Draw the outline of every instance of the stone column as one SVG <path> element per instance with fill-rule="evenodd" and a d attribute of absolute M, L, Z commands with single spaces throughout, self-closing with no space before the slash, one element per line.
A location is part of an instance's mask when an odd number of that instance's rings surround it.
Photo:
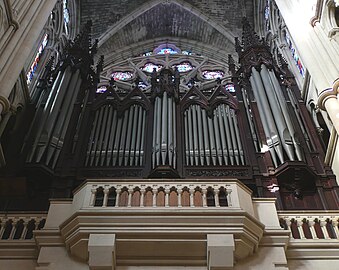
<path fill-rule="evenodd" d="M 338 98 L 339 90 L 339 77 L 334 83 L 332 88 L 325 89 L 325 90 L 320 93 L 318 101 L 318 105 L 321 109 L 326 110 L 330 118 L 337 133 L 339 134 L 339 102 Z"/>
<path fill-rule="evenodd" d="M 50 15 L 50 13 L 55 5 L 57 0 L 34 0 L 20 22 L 18 22 L 18 27 L 10 34 L 9 41 L 4 48 L 0 57 L 0 65 L 2 69 L 0 73 L 0 82 L 1 86 L 0 93 L 3 97 L 8 97 L 13 88 L 26 61 L 33 49 L 39 36 L 42 31 L 47 19 Z"/>

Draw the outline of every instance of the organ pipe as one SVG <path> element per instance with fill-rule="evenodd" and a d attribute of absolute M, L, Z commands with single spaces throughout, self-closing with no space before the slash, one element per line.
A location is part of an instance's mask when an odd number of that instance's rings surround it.
<path fill-rule="evenodd" d="M 184 116 L 185 145 L 186 165 L 191 166 L 228 165 L 244 165 L 245 163 L 244 155 L 236 118 L 234 111 L 227 105 L 221 103 L 213 112 L 213 116 L 209 117 L 204 109 L 197 105 L 192 105 L 185 111 Z M 193 149 L 199 149 L 199 159 L 197 160 L 193 154 L 192 147 L 196 142 L 198 147 Z M 194 121 L 194 117 L 192 117 L 192 112 L 196 113 L 196 117 L 197 121 Z M 232 154 L 236 153 L 236 159 Z"/>
<path fill-rule="evenodd" d="M 269 105 L 272 110 L 272 115 L 277 128 L 281 143 L 288 156 L 290 160 L 295 160 L 295 158 L 292 144 L 293 144 L 291 135 L 288 130 L 287 125 L 284 118 L 282 112 L 280 107 L 279 109 L 279 101 L 276 96 L 274 92 L 274 87 L 271 82 L 268 75 L 266 66 L 262 65 L 261 68 L 260 75 L 264 85 L 266 94 L 268 98 Z"/>
<path fill-rule="evenodd" d="M 166 166 L 168 165 L 174 168 L 176 167 L 176 124 L 175 103 L 173 97 L 169 97 L 165 90 L 162 97 L 156 97 L 154 104 L 154 118 L 152 148 L 152 165 L 154 169 L 158 166 Z"/>
<path fill-rule="evenodd" d="M 92 129 L 90 134 L 86 159 L 85 164 L 88 166 L 139 166 L 143 165 L 143 161 L 142 157 L 144 152 L 143 147 L 145 124 L 145 110 L 143 110 L 141 106 L 133 105 L 128 109 L 127 108 L 119 118 L 117 110 L 111 105 L 104 105 L 96 111 Z"/>

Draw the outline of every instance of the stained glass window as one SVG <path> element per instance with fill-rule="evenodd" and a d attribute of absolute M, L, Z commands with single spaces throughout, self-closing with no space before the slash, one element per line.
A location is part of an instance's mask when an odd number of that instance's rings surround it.
<path fill-rule="evenodd" d="M 103 93 L 107 91 L 107 86 L 101 86 L 97 88 L 96 93 Z"/>
<path fill-rule="evenodd" d="M 68 2 L 67 0 L 63 0 L 63 14 L 65 29 L 66 34 L 68 35 L 69 29 L 68 30 L 69 26 L 70 16 L 68 6 Z"/>
<path fill-rule="evenodd" d="M 269 30 L 269 25 L 270 9 L 270 0 L 266 0 L 266 2 L 264 14 L 265 20 L 266 30 Z"/>
<path fill-rule="evenodd" d="M 181 52 L 183 55 L 192 55 L 193 53 L 189 51 L 187 51 L 185 50 Z"/>
<path fill-rule="evenodd" d="M 208 79 L 208 80 L 220 78 L 224 77 L 224 72 L 220 70 L 210 71 L 212 70 L 207 70 L 202 72 L 202 75 L 204 79 Z"/>
<path fill-rule="evenodd" d="M 143 82 L 139 82 L 138 84 L 138 88 L 143 89 L 147 88 L 147 85 Z"/>
<path fill-rule="evenodd" d="M 159 54 L 176 54 L 179 52 L 171 48 L 163 48 L 158 52 L 156 53 Z"/>
<path fill-rule="evenodd" d="M 28 86 L 30 84 L 32 80 L 39 63 L 41 59 L 41 57 L 48 42 L 48 34 L 45 34 L 41 43 L 38 49 L 38 51 L 30 68 L 26 76 L 27 78 L 27 82 Z"/>
<path fill-rule="evenodd" d="M 296 50 L 288 33 L 286 31 L 285 37 L 286 41 L 291 52 L 293 58 L 300 73 L 304 78 L 305 75 L 305 70 L 302 63 L 300 58 Z"/>
<path fill-rule="evenodd" d="M 126 71 L 116 71 L 118 72 L 113 72 L 112 75 L 111 75 L 114 80 L 120 81 L 124 81 L 129 80 L 133 77 L 133 73 Z"/>
<path fill-rule="evenodd" d="M 146 52 L 141 55 L 143 56 L 149 56 L 153 55 L 153 52 L 149 51 L 151 52 Z"/>
<path fill-rule="evenodd" d="M 154 68 L 157 70 L 155 71 L 159 71 L 163 66 L 161 65 L 157 65 L 150 62 L 149 62 L 145 64 L 141 69 L 146 72 L 152 73 Z"/>
<path fill-rule="evenodd" d="M 231 83 L 228 84 L 227 85 L 226 83 L 225 88 L 227 91 L 232 93 L 235 92 L 235 88 L 233 84 Z"/>
<path fill-rule="evenodd" d="M 172 68 L 178 67 L 177 68 L 180 73 L 181 72 L 186 72 L 192 70 L 194 67 L 188 62 L 182 62 L 182 63 L 175 65 L 172 66 Z"/>

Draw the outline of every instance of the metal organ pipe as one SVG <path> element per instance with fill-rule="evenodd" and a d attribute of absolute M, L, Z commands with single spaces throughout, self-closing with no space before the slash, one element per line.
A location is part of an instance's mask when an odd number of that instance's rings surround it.
<path fill-rule="evenodd" d="M 248 120 L 251 132 L 252 138 L 253 139 L 255 148 L 258 153 L 260 150 L 258 146 L 258 137 L 255 130 L 254 124 L 252 120 L 252 115 L 251 115 L 248 101 L 246 93 L 244 89 L 242 89 L 242 94 L 245 107 Z"/>
<path fill-rule="evenodd" d="M 153 169 L 161 165 L 169 165 L 176 169 L 176 115 L 175 110 L 176 110 L 174 98 L 173 97 L 169 97 L 167 92 L 165 91 L 162 97 L 156 97 L 154 105 L 154 118 L 153 130 L 152 163 Z"/>
<path fill-rule="evenodd" d="M 173 111 L 172 102 L 172 98 L 168 98 L 168 105 L 167 103 L 168 111 L 168 151 L 169 165 L 172 166 L 173 164 L 173 148 L 174 144 L 173 143 Z"/>
<path fill-rule="evenodd" d="M 266 95 L 265 90 L 258 71 L 253 67 L 252 68 L 251 85 L 253 81 L 252 87 L 254 88 L 254 94 L 259 106 L 258 105 L 260 115 L 263 120 L 265 119 L 266 123 L 265 124 L 267 132 L 265 132 L 268 139 L 267 141 L 269 148 L 274 148 L 277 155 L 280 161 L 280 163 L 284 163 L 283 151 L 280 138 L 276 127 Z M 271 155 L 276 166 L 279 164 L 275 161 L 275 156 Z M 273 151 L 270 152 L 273 153 Z"/>
<path fill-rule="evenodd" d="M 205 151 L 203 140 L 202 122 L 201 107 L 197 105 L 194 105 L 195 109 L 197 113 L 197 119 L 198 127 L 197 125 L 198 134 L 199 146 L 200 164 L 204 165 L 204 158 L 206 154 Z"/>
<path fill-rule="evenodd" d="M 106 131 L 105 133 L 104 140 L 103 150 L 104 152 L 100 161 L 100 166 L 103 166 L 105 162 L 108 158 L 109 144 L 110 138 L 113 122 L 112 120 L 113 116 L 113 109 L 111 105 L 109 105 L 108 108 L 108 115 Z"/>
<path fill-rule="evenodd" d="M 283 142 L 282 145 L 286 152 L 290 160 L 294 160 L 294 153 L 292 144 L 293 144 L 291 136 L 289 132 L 281 109 L 279 106 L 279 101 L 275 94 L 274 89 L 275 88 L 270 80 L 267 70 L 266 65 L 261 65 L 261 69 L 260 74 L 266 91 L 265 91 L 268 98 L 268 101 L 273 113 L 273 118 L 276 124 L 278 133 L 280 137 L 280 141 Z"/>
<path fill-rule="evenodd" d="M 197 105 L 192 105 L 185 111 L 184 116 L 185 143 L 186 165 L 192 166 L 229 165 L 241 165 L 245 164 L 242 145 L 240 137 L 235 113 L 233 109 L 230 109 L 228 105 L 221 104 L 214 110 L 212 118 L 207 116 L 206 111 Z M 199 159 L 193 158 L 192 143 L 195 145 L 197 141 L 197 149 L 199 149 Z M 194 121 L 194 116 L 190 117 L 192 112 L 197 114 L 197 121 Z M 237 153 L 235 160 L 233 154 L 233 153 Z M 196 139 L 188 138 L 193 135 Z M 233 155 L 229 155 L 231 151 Z"/>
<path fill-rule="evenodd" d="M 125 110 L 123 120 L 121 135 L 120 139 L 120 143 L 118 157 L 118 165 L 121 166 L 122 166 L 123 159 L 124 155 L 124 151 L 126 139 L 127 123 L 128 125 L 129 110 Z"/>
<path fill-rule="evenodd" d="M 78 70 L 76 75 L 77 79 L 75 85 L 74 91 L 73 93 L 71 92 L 73 88 L 71 86 L 69 89 L 70 93 L 68 95 L 68 102 L 63 106 L 67 108 L 67 110 L 61 110 L 63 111 L 67 111 L 65 117 L 61 116 L 60 115 L 59 120 L 61 131 L 59 129 L 57 135 L 58 139 L 58 142 L 56 146 L 56 152 L 53 160 L 52 167 L 56 167 L 55 166 L 60 154 L 66 134 L 67 130 L 72 114 L 73 108 L 73 104 L 75 104 L 81 85 L 82 79 L 81 81 L 80 71 Z"/>
<path fill-rule="evenodd" d="M 230 160 L 231 165 L 234 165 L 234 151 L 232 147 L 232 142 L 231 138 L 229 122 L 228 123 L 228 118 L 225 106 L 220 106 L 222 113 L 222 118 L 224 123 L 224 127 L 226 131 L 226 137 L 228 149 L 228 153 Z"/>
<path fill-rule="evenodd" d="M 162 117 L 161 119 L 162 123 L 161 134 L 161 149 L 162 165 L 165 165 L 168 152 L 168 107 L 167 92 L 164 92 L 162 102 Z"/>
<path fill-rule="evenodd" d="M 197 120 L 196 112 L 195 107 L 196 106 L 191 106 L 190 109 L 192 116 L 193 123 L 193 128 L 192 133 L 193 133 L 194 151 L 194 156 L 195 164 L 198 165 L 199 163 L 199 152 L 198 137 Z"/>
<path fill-rule="evenodd" d="M 218 106 L 218 109 L 217 107 L 219 117 L 218 117 L 220 132 L 221 136 L 222 152 L 225 164 L 228 165 L 228 153 L 226 140 L 225 135 L 225 129 L 223 121 L 223 119 L 225 116 L 222 112 L 220 106 Z"/>
<path fill-rule="evenodd" d="M 287 88 L 287 92 L 293 108 L 298 121 L 299 125 L 300 126 L 304 137 L 310 151 L 313 151 L 313 149 L 310 142 L 310 139 L 307 132 L 306 131 L 305 125 L 300 116 L 298 109 L 298 103 L 290 88 Z M 315 113 L 314 111 L 313 109 L 313 113 Z M 318 119 L 314 119 L 314 121 L 316 120 Z M 319 127 L 319 124 L 318 125 Z"/>
<path fill-rule="evenodd" d="M 62 85 L 65 80 L 66 74 L 66 70 L 70 71 L 70 68 L 68 68 L 64 71 L 59 71 L 48 98 L 45 105 L 40 122 L 39 128 L 35 137 L 36 138 L 33 144 L 33 145 L 30 156 L 29 155 L 28 161 L 32 162 L 35 155 L 37 157 L 33 160 L 36 162 L 39 162 L 42 156 L 43 152 L 46 147 L 46 145 L 48 142 L 47 133 L 45 130 L 45 124 L 46 126 L 49 120 L 51 108 L 52 108 L 55 101 L 57 95 Z"/>
<path fill-rule="evenodd" d="M 145 133 L 146 123 L 146 111 L 144 110 L 142 110 L 143 117 L 142 118 L 142 124 L 141 133 L 142 135 L 140 139 L 140 148 L 139 153 L 140 161 L 139 165 L 141 166 L 143 164 L 144 150 Z"/>
<path fill-rule="evenodd" d="M 203 134 L 204 142 L 205 154 L 207 165 L 208 167 L 210 164 L 211 151 L 210 147 L 209 138 L 208 132 L 207 119 L 206 111 L 202 109 L 200 109 L 202 114 L 202 124 Z"/>
<path fill-rule="evenodd" d="M 171 101 L 172 103 L 172 107 L 173 119 L 172 117 L 173 125 L 173 158 L 173 167 L 176 168 L 177 163 L 176 154 L 177 136 L 176 118 L 176 104 L 174 100 L 172 97 L 173 100 Z"/>
<path fill-rule="evenodd" d="M 304 160 L 302 151 L 298 142 L 296 141 L 295 136 L 295 131 L 293 126 L 292 121 L 288 112 L 287 104 L 284 97 L 282 93 L 282 89 L 273 71 L 268 71 L 266 67 L 265 66 L 264 72 L 267 72 L 271 81 L 274 86 L 274 90 L 277 96 L 283 115 L 284 118 L 286 122 L 289 133 L 292 139 L 293 144 L 295 148 L 296 155 L 299 161 L 300 161 Z"/>
<path fill-rule="evenodd" d="M 278 166 L 277 156 L 276 147 L 273 143 L 273 139 L 271 138 L 271 134 L 267 120 L 265 116 L 263 106 L 259 97 L 258 88 L 254 79 L 253 76 L 250 76 L 250 82 L 252 86 L 254 95 L 258 105 L 259 114 L 260 114 L 263 126 L 264 131 L 266 136 L 266 141 L 269 148 L 270 153 L 275 166 Z"/>
<path fill-rule="evenodd" d="M 221 164 L 222 164 L 222 152 L 220 138 L 220 128 L 218 124 L 218 121 L 219 115 L 217 110 L 214 110 L 213 121 L 212 123 L 214 130 L 216 144 L 217 154 L 218 163 Z"/>
<path fill-rule="evenodd" d="M 128 109 L 127 108 L 119 118 L 116 108 L 115 110 L 112 105 L 105 105 L 96 111 L 91 133 L 89 139 L 86 161 L 86 166 L 140 166 L 144 163 L 142 158 L 144 151 L 143 152 L 144 143 L 145 117 L 146 113 L 141 106 L 133 105 Z"/>
<path fill-rule="evenodd" d="M 108 145 L 106 162 L 106 166 L 109 166 L 112 158 L 113 148 L 113 144 L 117 135 L 117 133 L 115 132 L 117 128 L 117 111 L 112 108 L 114 107 L 110 106 L 111 110 L 113 114 L 113 120 L 112 118 L 111 128 L 109 133 L 110 139 Z"/>

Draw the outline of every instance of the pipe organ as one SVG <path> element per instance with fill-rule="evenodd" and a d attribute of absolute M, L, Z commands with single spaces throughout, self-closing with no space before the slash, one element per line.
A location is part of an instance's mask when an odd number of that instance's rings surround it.
<path fill-rule="evenodd" d="M 146 111 L 139 105 L 132 105 L 121 114 L 111 105 L 104 105 L 95 111 L 95 115 L 89 139 L 88 148 L 87 147 L 85 166 L 142 166 L 144 163 L 144 146 L 146 119 Z"/>
<path fill-rule="evenodd" d="M 153 130 L 152 151 L 152 167 L 153 169 L 161 165 L 168 165 L 176 169 L 177 158 L 176 131 L 176 105 L 173 97 L 169 96 L 165 90 L 162 97 L 156 97 L 154 104 Z"/>
<path fill-rule="evenodd" d="M 72 113 L 73 105 L 79 92 L 82 81 L 80 70 L 72 68 L 69 64 L 65 67 L 61 67 L 56 76 L 49 93 L 43 92 L 37 104 L 38 111 L 34 118 L 31 130 L 31 135 L 35 134 L 32 143 L 32 147 L 27 159 L 27 162 L 42 162 L 54 168 L 58 159 L 64 142 L 67 129 L 70 122 L 70 118 Z"/>
<path fill-rule="evenodd" d="M 241 165 L 245 165 L 244 154 L 237 121 L 235 110 L 226 104 L 221 104 L 214 109 L 212 117 L 208 116 L 205 110 L 198 105 L 192 105 L 185 111 L 184 116 L 185 148 L 185 160 L 187 165 L 192 166 Z"/>
<path fill-rule="evenodd" d="M 102 75 L 103 59 L 93 68 L 93 56 L 96 50 L 95 46 L 88 43 L 89 37 L 88 30 L 68 47 L 60 63 L 45 78 L 44 88 L 37 92 L 35 116 L 22 151 L 26 156 L 28 166 L 37 167 L 41 164 L 60 177 L 83 179 L 92 177 L 127 178 L 193 178 L 197 181 L 206 178 L 237 178 L 253 190 L 255 196 L 277 198 L 278 208 L 293 209 L 302 203 L 305 207 L 318 208 L 326 203 L 325 196 L 336 196 L 331 186 L 336 181 L 323 163 L 324 155 L 316 131 L 298 90 L 282 65 L 275 63 L 267 46 L 254 34 L 247 21 L 244 25 L 243 41 L 236 40 L 236 50 L 239 55 L 239 66 L 237 71 L 233 58 L 229 56 L 229 63 L 225 63 L 224 70 L 211 64 L 208 59 L 195 55 L 155 55 L 126 60 L 115 70 L 107 66 L 106 77 Z M 175 65 L 184 61 L 189 68 L 179 72 Z M 107 80 L 107 73 L 111 77 L 114 70 L 119 81 Z M 153 70 L 143 68 L 147 63 Z M 302 202 L 294 202 L 304 197 Z"/>

